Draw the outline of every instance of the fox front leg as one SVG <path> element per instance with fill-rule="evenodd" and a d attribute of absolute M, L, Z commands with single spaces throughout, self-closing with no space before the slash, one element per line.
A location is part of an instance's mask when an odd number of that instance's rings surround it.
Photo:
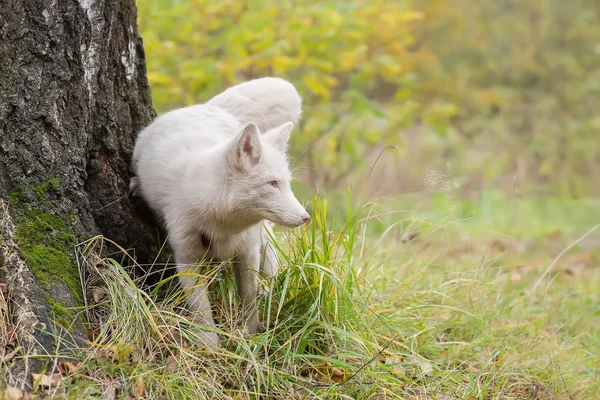
<path fill-rule="evenodd" d="M 211 327 L 216 327 L 213 317 L 208 291 L 209 281 L 208 277 L 199 276 L 199 270 L 196 264 L 197 260 L 190 256 L 184 256 L 188 253 L 184 253 L 176 254 L 177 270 L 181 275 L 179 277 L 180 284 L 187 297 L 187 302 L 189 309 L 193 316 L 192 322 Z M 208 346 L 219 347 L 220 341 L 218 335 L 214 332 L 201 331 L 199 334 L 201 340 Z"/>
<path fill-rule="evenodd" d="M 246 328 L 248 333 L 251 334 L 258 332 L 260 325 L 258 317 L 257 306 L 258 288 L 261 252 L 261 248 L 260 243 L 254 244 L 244 252 L 235 257 L 235 264 L 236 280 L 238 292 L 238 296 L 240 297 L 244 314 L 244 321 L 247 325 Z"/>

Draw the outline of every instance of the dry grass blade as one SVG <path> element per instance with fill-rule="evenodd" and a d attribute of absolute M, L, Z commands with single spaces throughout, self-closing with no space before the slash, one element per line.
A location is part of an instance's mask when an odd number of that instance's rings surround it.
<path fill-rule="evenodd" d="M 537 288 L 554 267 L 559 260 L 569 251 L 599 228 L 600 224 L 597 224 L 561 251 L 548 266 L 531 288 L 530 293 L 533 294 Z"/>

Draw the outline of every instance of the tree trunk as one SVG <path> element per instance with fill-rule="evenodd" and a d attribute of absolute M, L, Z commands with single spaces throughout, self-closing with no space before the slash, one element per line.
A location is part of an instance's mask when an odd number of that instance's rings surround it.
<path fill-rule="evenodd" d="M 3 0 L 0 11 L 0 280 L 10 299 L 10 319 L 0 322 L 13 327 L 24 354 L 52 354 L 54 343 L 51 333 L 57 329 L 57 322 L 68 320 L 71 316 L 64 308 L 83 304 L 78 267 L 74 255 L 75 244 L 100 233 L 124 246 L 136 246 L 136 256 L 156 254 L 153 230 L 146 216 L 139 215 L 128 194 L 131 155 L 136 135 L 154 116 L 146 73 L 143 45 L 137 31 L 135 0 Z M 33 369 L 38 369 L 43 361 L 15 361 L 9 384 L 23 387 Z M 86 338 L 81 323 L 74 333 L 75 338 Z"/>

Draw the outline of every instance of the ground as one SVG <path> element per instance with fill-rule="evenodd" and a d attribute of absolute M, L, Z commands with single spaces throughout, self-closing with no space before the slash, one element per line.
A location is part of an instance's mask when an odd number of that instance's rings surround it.
<path fill-rule="evenodd" d="M 232 281 L 226 273 L 211 274 L 224 346 L 218 351 L 207 351 L 194 333 L 201 328 L 189 322 L 181 308 L 181 294 L 168 281 L 148 294 L 139 290 L 116 261 L 104 262 L 105 290 L 94 295 L 106 320 L 93 335 L 92 348 L 69 353 L 37 378 L 37 393 L 113 398 L 262 398 L 547 399 L 592 399 L 600 396 L 600 301 L 600 230 L 594 217 L 600 214 L 600 202 L 589 200 L 530 199 L 489 191 L 470 201 L 457 199 L 451 194 L 410 195 L 376 200 L 331 193 L 327 198 L 317 198 L 312 206 L 313 223 L 303 229 L 280 232 L 285 267 L 272 284 L 273 290 L 261 303 L 269 329 L 253 338 L 244 338 L 236 325 L 236 307 Z"/>

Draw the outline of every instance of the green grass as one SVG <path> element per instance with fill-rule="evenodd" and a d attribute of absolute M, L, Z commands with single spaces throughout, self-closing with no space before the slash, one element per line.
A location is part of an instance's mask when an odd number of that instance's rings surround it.
<path fill-rule="evenodd" d="M 260 305 L 268 329 L 259 335 L 245 339 L 237 325 L 237 305 L 231 274 L 213 272 L 214 299 L 223 347 L 210 351 L 203 347 L 196 333 L 204 328 L 187 321 L 181 295 L 172 279 L 149 293 L 141 292 L 118 262 L 106 259 L 101 263 L 106 294 L 95 312 L 103 315 L 90 348 L 76 351 L 70 357 L 77 367 L 61 384 L 70 398 L 85 398 L 113 392 L 116 398 L 139 395 L 160 399 L 285 399 L 290 398 L 359 399 L 408 398 L 455 399 L 592 399 L 600 397 L 600 272 L 597 249 L 600 245 L 600 230 L 595 231 L 556 261 L 557 255 L 598 223 L 599 205 L 590 201 L 513 199 L 490 193 L 468 203 L 445 195 L 432 195 L 422 204 L 414 198 L 392 199 L 357 207 L 353 201 L 316 199 L 312 207 L 313 223 L 305 228 L 283 232 L 279 237 L 284 265 Z M 98 237 L 86 245 L 87 258 L 92 260 Z"/>

